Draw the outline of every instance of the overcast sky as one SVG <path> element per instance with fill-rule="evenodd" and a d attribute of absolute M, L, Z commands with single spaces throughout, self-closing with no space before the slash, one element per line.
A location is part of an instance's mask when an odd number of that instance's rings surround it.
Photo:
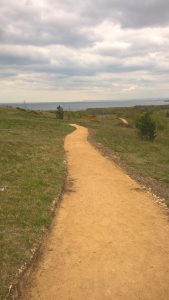
<path fill-rule="evenodd" d="M 169 96 L 169 0 L 163 0 L 64 0 L 0 0 L 0 102 L 33 101 L 60 101 L 109 99 L 111 100 L 145 98 L 161 98 Z"/>

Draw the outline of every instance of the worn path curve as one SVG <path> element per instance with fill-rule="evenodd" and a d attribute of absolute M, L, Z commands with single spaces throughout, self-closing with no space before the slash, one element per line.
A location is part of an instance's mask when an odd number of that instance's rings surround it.
<path fill-rule="evenodd" d="M 69 177 L 72 181 L 71 189 L 65 193 L 51 232 L 47 241 L 42 258 L 37 269 L 33 275 L 32 287 L 27 291 L 22 299 L 65 300 L 169 300 L 169 227 L 167 217 L 161 207 L 156 203 L 151 195 L 144 190 L 118 167 L 103 156 L 87 142 L 87 129 L 76 125 L 76 131 L 67 136 L 65 143 L 65 148 L 67 155 Z"/>

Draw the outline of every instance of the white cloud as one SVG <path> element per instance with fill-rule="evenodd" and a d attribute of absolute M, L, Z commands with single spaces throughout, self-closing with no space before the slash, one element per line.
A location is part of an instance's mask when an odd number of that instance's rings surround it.
<path fill-rule="evenodd" d="M 13 0 L 1 0 L 0 23 L 0 101 L 8 100 L 13 101 L 24 99 L 32 101 L 64 99 L 68 100 L 95 99 L 132 98 L 167 97 L 169 92 L 168 82 L 169 68 L 169 56 L 168 52 L 169 42 L 169 6 L 168 1 L 162 0 L 144 1 L 137 3 L 133 0 L 128 2 L 123 0 L 107 0 L 103 1 L 97 0 L 90 1 L 60 0 L 27 0 L 20 2 Z"/>

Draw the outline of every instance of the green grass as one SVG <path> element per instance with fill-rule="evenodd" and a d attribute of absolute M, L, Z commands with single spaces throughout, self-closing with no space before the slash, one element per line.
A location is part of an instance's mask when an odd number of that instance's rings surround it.
<path fill-rule="evenodd" d="M 168 153 L 169 141 L 166 133 L 163 132 L 158 134 L 156 141 L 152 142 L 146 141 L 139 138 L 135 128 L 127 128 L 118 126 L 108 122 L 106 122 L 97 130 L 96 137 L 97 141 L 108 147 L 113 150 L 114 153 L 117 154 L 131 166 L 135 168 L 141 175 L 146 176 L 150 176 L 161 181 L 169 179 L 169 165 L 165 164 L 168 157 Z"/>
<path fill-rule="evenodd" d="M 63 142 L 65 135 L 73 130 L 67 123 L 78 123 L 95 130 L 95 137 L 96 141 L 106 147 L 122 161 L 139 175 L 152 178 L 157 182 L 164 184 L 164 188 L 169 188 L 169 118 L 165 115 L 169 110 L 169 106 L 163 107 L 146 107 L 124 108 L 96 109 L 90 109 L 85 111 L 73 112 L 65 112 L 65 122 L 56 120 L 54 113 L 46 112 L 42 113 L 25 111 L 9 108 L 0 108 L 0 189 L 5 187 L 4 191 L 0 191 L 0 299 L 7 299 L 8 288 L 22 264 L 28 261 L 30 257 L 32 248 L 39 244 L 40 240 L 45 228 L 50 224 L 52 216 L 51 209 L 52 203 L 55 198 L 60 192 L 64 182 L 66 167 L 64 160 L 64 155 Z M 157 137 L 154 142 L 146 141 L 140 138 L 134 125 L 136 118 L 149 109 L 154 110 L 154 117 L 158 122 L 158 128 Z M 119 125 L 119 117 L 126 118 L 132 126 L 130 128 Z"/>
<path fill-rule="evenodd" d="M 145 107 L 123 108 L 97 109 L 90 109 L 84 112 L 84 114 L 79 118 L 77 118 L 77 122 L 87 127 L 95 129 L 95 138 L 97 142 L 110 149 L 112 153 L 119 157 L 121 161 L 134 170 L 139 176 L 152 178 L 158 182 L 168 184 L 163 187 L 165 188 L 169 187 L 169 119 L 166 115 L 167 111 L 169 111 L 169 106 L 158 106 L 156 107 Z M 139 137 L 138 132 L 135 126 L 135 120 L 143 113 L 148 110 L 153 111 L 153 116 L 157 123 L 158 130 L 157 131 L 157 137 L 153 142 L 144 140 Z M 131 127 L 120 126 L 118 117 L 126 118 L 130 122 Z M 77 116 L 74 113 L 74 118 Z"/>
<path fill-rule="evenodd" d="M 72 131 L 72 128 L 64 122 L 57 120 L 53 114 L 47 113 L 42 114 L 33 112 L 28 112 L 10 108 L 0 108 L 0 189 L 5 191 L 0 191 L 0 299 L 7 299 L 8 288 L 22 264 L 29 260 L 31 253 L 31 249 L 38 244 L 45 228 L 50 224 L 52 216 L 51 206 L 56 196 L 61 192 L 64 182 L 66 170 L 66 165 L 64 159 L 64 154 L 63 143 L 65 135 Z"/>

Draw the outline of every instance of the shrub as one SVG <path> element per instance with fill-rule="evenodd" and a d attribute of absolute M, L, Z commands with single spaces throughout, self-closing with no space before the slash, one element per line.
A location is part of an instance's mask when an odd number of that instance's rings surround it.
<path fill-rule="evenodd" d="M 152 117 L 152 114 L 149 112 L 147 112 L 139 118 L 137 119 L 136 123 L 136 127 L 139 131 L 140 135 L 148 140 L 154 140 L 156 136 L 156 124 Z"/>
<path fill-rule="evenodd" d="M 63 119 L 64 117 L 64 112 L 63 108 L 59 105 L 57 108 L 56 115 L 57 118 L 59 119 Z"/>

